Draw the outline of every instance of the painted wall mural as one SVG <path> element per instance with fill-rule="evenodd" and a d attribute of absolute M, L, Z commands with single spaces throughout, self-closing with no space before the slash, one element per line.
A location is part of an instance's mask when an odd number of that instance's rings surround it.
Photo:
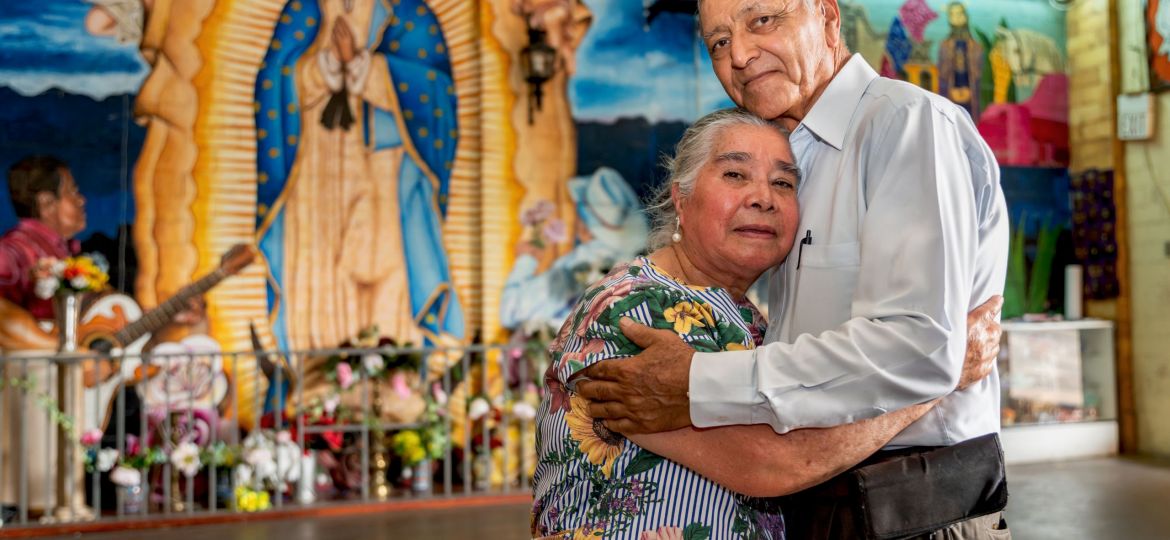
<path fill-rule="evenodd" d="M 0 167 L 6 169 L 27 154 L 54 154 L 68 162 L 87 203 L 88 225 L 76 237 L 85 252 L 102 252 L 111 262 L 112 285 L 149 311 L 221 266 L 221 256 L 237 245 L 253 245 L 257 261 L 203 293 L 202 316 L 158 331 L 155 343 L 195 343 L 227 350 L 332 348 L 371 328 L 396 343 L 435 344 L 498 342 L 555 328 L 586 284 L 643 249 L 648 225 L 643 202 L 663 175 L 658 164 L 692 120 L 729 103 L 695 34 L 693 14 L 619 0 L 47 0 L 0 4 Z M 958 3 L 935 0 L 844 0 L 845 40 L 879 71 L 940 93 L 968 110 L 1004 165 L 1062 166 L 1068 159 L 1064 18 L 1044 2 L 1011 2 L 1011 24 L 1001 16 L 1005 2 Z M 244 396 L 271 386 L 251 357 L 241 357 L 235 385 Z M 552 71 L 532 84 L 532 52 L 537 43 L 551 51 Z M 6 190 L 0 190 L 0 231 L 16 226 Z M 264 412 L 240 400 L 242 420 Z"/>

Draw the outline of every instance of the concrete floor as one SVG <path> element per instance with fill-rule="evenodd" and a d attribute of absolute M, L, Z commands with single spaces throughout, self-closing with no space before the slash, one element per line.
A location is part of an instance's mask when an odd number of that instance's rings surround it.
<path fill-rule="evenodd" d="M 1131 459 L 1099 459 L 1073 462 L 1010 467 L 1009 474 L 1011 496 L 1007 517 L 1015 540 L 1100 540 L 1105 539 L 1154 540 L 1170 538 L 1170 513 L 1165 506 L 1170 494 L 1170 463 Z M 506 506 L 432 510 L 332 518 L 303 519 L 194 527 L 179 529 L 90 534 L 83 536 L 87 540 L 260 540 L 264 539 L 297 540 L 403 539 L 526 538 L 528 531 L 528 505 L 514 504 Z"/>

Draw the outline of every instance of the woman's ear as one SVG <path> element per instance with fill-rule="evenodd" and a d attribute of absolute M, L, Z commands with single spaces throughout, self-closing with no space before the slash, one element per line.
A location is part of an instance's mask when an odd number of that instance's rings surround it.
<path fill-rule="evenodd" d="M 678 182 L 671 185 L 671 203 L 674 207 L 676 214 L 681 223 L 681 215 L 682 197 Z"/>

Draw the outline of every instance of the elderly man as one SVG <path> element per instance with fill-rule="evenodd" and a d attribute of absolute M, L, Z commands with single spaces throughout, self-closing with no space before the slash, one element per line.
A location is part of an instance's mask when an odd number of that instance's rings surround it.
<path fill-rule="evenodd" d="M 778 432 L 848 423 L 940 397 L 940 405 L 900 434 L 867 464 L 785 501 L 785 517 L 791 538 L 1009 538 L 999 513 L 1006 498 L 998 439 L 998 378 L 989 362 L 964 364 L 968 322 L 972 320 L 972 353 L 990 359 L 1007 261 L 1007 214 L 994 157 L 963 109 L 915 86 L 879 77 L 859 55 L 851 55 L 841 37 L 838 0 L 702 0 L 699 10 L 702 36 L 722 85 L 736 104 L 789 128 L 796 158 L 807 179 L 800 185 L 800 244 L 771 276 L 770 317 L 767 345 L 753 351 L 696 354 L 670 334 L 623 322 L 624 332 L 646 349 L 636 358 L 595 364 L 576 388 L 593 402 L 589 412 L 616 430 L 631 433 L 737 424 L 768 423 Z M 954 392 L 966 367 L 982 365 L 991 376 Z"/>

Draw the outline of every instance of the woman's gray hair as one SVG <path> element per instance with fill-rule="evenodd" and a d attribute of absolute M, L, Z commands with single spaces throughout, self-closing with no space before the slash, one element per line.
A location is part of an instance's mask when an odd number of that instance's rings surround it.
<path fill-rule="evenodd" d="M 684 198 L 693 194 L 699 171 L 712 156 L 717 138 L 727 129 L 737 126 L 764 127 L 774 129 L 787 139 L 789 131 L 776 123 L 758 117 L 742 108 L 727 108 L 710 113 L 698 120 L 687 129 L 677 145 L 674 157 L 664 156 L 663 166 L 668 172 L 668 179 L 654 192 L 647 209 L 652 224 L 647 246 L 650 252 L 669 245 L 676 226 L 678 215 L 672 196 L 672 187 L 678 184 L 680 196 Z"/>

